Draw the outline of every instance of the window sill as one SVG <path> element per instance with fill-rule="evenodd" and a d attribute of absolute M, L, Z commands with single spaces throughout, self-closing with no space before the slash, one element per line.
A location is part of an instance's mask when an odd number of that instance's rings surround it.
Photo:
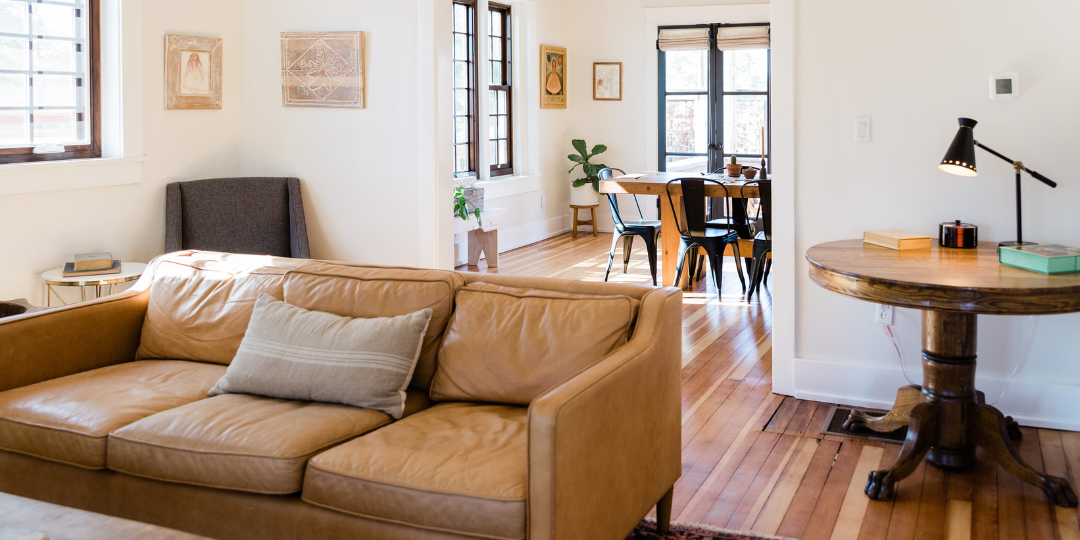
<path fill-rule="evenodd" d="M 142 179 L 142 168 L 141 163 L 150 160 L 145 155 L 135 157 L 82 159 L 58 161 L 19 163 L 0 165 L 0 195 L 4 195 L 132 184 L 140 183 Z"/>
<path fill-rule="evenodd" d="M 532 192 L 539 191 L 540 187 L 540 175 L 520 175 L 518 176 L 507 176 L 476 183 L 475 187 L 485 189 L 484 197 L 485 202 L 501 198 Z"/>

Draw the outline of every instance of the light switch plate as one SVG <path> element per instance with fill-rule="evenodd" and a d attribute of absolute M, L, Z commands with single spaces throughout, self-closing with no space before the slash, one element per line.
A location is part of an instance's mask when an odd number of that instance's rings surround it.
<path fill-rule="evenodd" d="M 870 117 L 856 117 L 854 123 L 854 138 L 855 142 L 871 142 L 871 128 Z"/>

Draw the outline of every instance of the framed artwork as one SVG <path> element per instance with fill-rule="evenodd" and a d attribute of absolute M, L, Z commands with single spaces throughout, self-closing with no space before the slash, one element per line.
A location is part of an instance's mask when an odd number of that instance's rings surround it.
<path fill-rule="evenodd" d="M 175 35 L 166 35 L 165 59 L 166 63 L 165 76 L 165 108 L 169 110 L 222 109 L 222 38 Z"/>
<path fill-rule="evenodd" d="M 567 103 L 566 82 L 567 66 L 567 50 L 564 48 L 545 45 L 541 45 L 540 59 L 541 77 L 541 109 L 565 109 Z"/>
<path fill-rule="evenodd" d="M 286 107 L 342 108 L 365 108 L 363 32 L 281 32 L 282 76 L 282 104 Z"/>
<path fill-rule="evenodd" d="M 622 81 L 622 62 L 594 62 L 593 77 L 593 100 L 602 100 L 621 101 L 622 97 L 621 93 Z"/>

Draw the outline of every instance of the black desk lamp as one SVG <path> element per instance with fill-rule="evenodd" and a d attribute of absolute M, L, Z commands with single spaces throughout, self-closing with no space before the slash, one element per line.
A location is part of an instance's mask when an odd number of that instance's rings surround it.
<path fill-rule="evenodd" d="M 1021 202 L 1021 172 L 1025 171 L 1036 179 L 1053 188 L 1057 187 L 1056 183 L 1037 172 L 1026 168 L 1022 162 L 1013 160 L 993 150 L 974 139 L 973 130 L 978 121 L 967 118 L 959 118 L 960 128 L 947 152 L 939 165 L 939 169 L 954 175 L 970 177 L 977 176 L 974 147 L 978 146 L 995 156 L 1005 161 L 1012 163 L 1016 173 L 1016 199 L 1017 233 L 1016 242 L 1000 242 L 1001 246 L 1034 245 L 1034 242 L 1023 242 L 1022 237 Z"/>

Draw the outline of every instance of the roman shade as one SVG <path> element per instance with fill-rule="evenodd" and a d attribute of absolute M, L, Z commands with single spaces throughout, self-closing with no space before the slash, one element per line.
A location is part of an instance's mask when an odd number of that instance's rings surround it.
<path fill-rule="evenodd" d="M 753 49 L 766 49 L 770 48 L 770 26 L 748 26 L 720 27 L 717 42 L 717 49 L 722 50 Z"/>
<path fill-rule="evenodd" d="M 660 29 L 657 45 L 659 50 L 664 51 L 675 51 L 708 50 L 710 47 L 709 28 L 705 27 L 701 28 Z"/>

